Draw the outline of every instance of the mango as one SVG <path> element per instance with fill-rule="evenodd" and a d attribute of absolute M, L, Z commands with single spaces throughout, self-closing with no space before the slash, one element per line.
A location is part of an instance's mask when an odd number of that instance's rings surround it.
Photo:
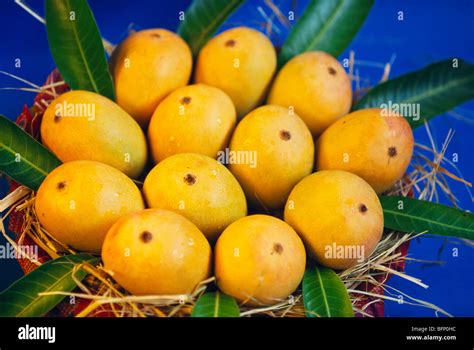
<path fill-rule="evenodd" d="M 379 194 L 390 189 L 404 174 L 411 160 L 414 145 L 413 132 L 407 121 L 402 117 L 381 109 L 374 108 L 356 111 L 340 119 L 328 128 L 317 141 L 316 164 L 318 170 L 343 170 L 356 174 L 368 182 L 374 189 Z"/>
<path fill-rule="evenodd" d="M 122 109 L 112 101 L 96 93 L 86 91 L 77 90 L 64 93 L 55 99 L 45 111 L 41 124 L 41 142 L 52 151 L 61 161 L 66 162 L 77 160 L 89 160 L 101 162 L 112 166 L 123 172 L 128 176 L 136 178 L 142 173 L 147 159 L 147 146 L 144 134 L 138 124 Z"/>
<path fill-rule="evenodd" d="M 303 277 L 306 261 L 305 249 L 301 240 L 293 229 L 283 221 L 267 215 L 252 215 L 238 220 L 229 226 L 219 238 L 215 248 L 215 273 L 217 284 L 220 290 L 246 305 L 260 306 L 265 305 L 272 305 L 285 300 L 297 288 Z"/>
<path fill-rule="evenodd" d="M 48 174 L 38 190 L 35 202 L 35 209 L 39 221 L 49 234 L 62 243 L 81 251 L 99 253 L 106 234 L 109 229 L 122 215 L 144 209 L 143 199 L 139 190 L 132 180 L 115 168 L 95 161 L 72 161 L 61 165 Z"/>
<path fill-rule="evenodd" d="M 198 56 L 195 75 L 195 81 L 219 88 L 228 94 L 234 103 L 239 119 L 263 102 L 276 68 L 276 52 L 271 42 L 265 35 L 258 31 L 247 27 L 237 27 L 225 31 L 214 37 L 202 48 Z"/>
<path fill-rule="evenodd" d="M 147 209 L 142 211 L 131 213 L 121 218 L 110 228 L 105 239 L 102 251 L 102 256 L 105 270 L 109 272 L 118 283 L 134 295 L 183 295 L 192 293 L 198 284 L 209 277 L 211 265 L 211 248 L 205 237 L 194 224 L 180 215 L 170 211 L 158 209 Z"/>
<path fill-rule="evenodd" d="M 203 84 L 197 84 L 179 88 L 173 92 L 160 103 L 153 115 L 149 126 L 148 133 L 151 150 L 155 161 L 157 163 L 169 156 L 180 153 L 198 153 L 214 158 L 228 146 L 229 140 L 236 123 L 236 111 L 231 99 L 222 90 Z"/>
<path fill-rule="evenodd" d="M 268 99 L 268 103 L 292 108 L 305 122 L 314 136 L 318 136 L 329 126 L 339 118 L 347 114 L 350 110 L 352 102 L 352 95 L 351 82 L 344 69 L 334 57 L 322 51 L 313 51 L 297 55 L 284 65 L 278 74 L 271 88 Z"/>
<path fill-rule="evenodd" d="M 297 115 L 292 115 L 285 107 L 268 105 L 258 108 L 247 115 L 238 125 L 232 137 L 230 145 L 230 163 L 229 168 L 242 186 L 249 200 L 256 207 L 267 209 L 277 209 L 282 208 L 293 186 L 312 171 L 314 159 L 314 146 L 312 137 L 310 132 L 304 123 Z"/>
<path fill-rule="evenodd" d="M 187 43 L 174 33 L 164 29 L 149 29 L 137 32 L 131 35 L 116 48 L 111 57 L 111 70 L 114 80 L 117 102 L 125 110 L 143 127 L 147 126 L 152 115 L 159 103 L 171 92 L 177 88 L 184 86 L 188 83 L 192 69 L 192 55 Z"/>
<path fill-rule="evenodd" d="M 198 227 L 210 241 L 214 242 L 224 229 L 231 223 L 247 214 L 246 198 L 242 189 L 237 181 L 226 167 L 212 158 L 200 154 L 182 153 L 167 158 L 154 167 L 145 179 L 143 191 L 149 207 L 172 210 L 186 217 Z"/>
<path fill-rule="evenodd" d="M 314 173 L 306 177 L 294 187 L 285 206 L 284 219 L 289 225 L 293 227 L 303 240 L 308 251 L 319 263 L 334 269 L 346 269 L 365 260 L 372 253 L 380 239 L 383 231 L 383 215 L 382 208 L 377 195 L 367 182 L 355 175 L 344 171 L 329 170 Z"/>

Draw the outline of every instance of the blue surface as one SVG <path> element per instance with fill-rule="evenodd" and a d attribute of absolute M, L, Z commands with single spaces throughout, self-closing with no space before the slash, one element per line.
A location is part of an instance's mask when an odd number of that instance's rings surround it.
<path fill-rule="evenodd" d="M 434 61 L 456 56 L 474 63 L 474 2 L 469 0 L 415 1 L 403 2 L 392 0 L 376 2 L 368 19 L 346 52 L 341 55 L 340 60 L 348 56 L 348 50 L 355 50 L 355 60 L 387 62 L 396 54 L 391 73 L 392 77 L 420 68 Z M 410 246 L 409 255 L 417 259 L 431 261 L 441 261 L 441 264 L 410 262 L 407 266 L 407 273 L 420 279 L 430 287 L 426 290 L 396 277 L 389 284 L 413 297 L 433 303 L 455 316 L 474 316 L 474 281 L 473 277 L 474 259 L 473 249 L 454 239 L 449 240 L 431 236 L 416 240 Z M 11 1 L 3 0 L 0 4 L 0 16 L 4 30 L 0 32 L 0 70 L 15 74 L 41 85 L 54 65 L 49 52 L 44 26 L 17 6 Z M 115 44 L 124 38 L 130 25 L 135 29 L 162 27 L 175 30 L 178 22 L 178 12 L 186 9 L 189 1 L 159 1 L 89 0 L 103 36 Z M 448 149 L 447 155 L 458 154 L 459 160 L 457 164 L 465 179 L 472 182 L 474 178 L 473 156 L 474 105 L 472 101 L 455 109 L 463 118 L 447 114 L 438 117 L 430 123 L 433 136 L 440 148 L 449 128 L 455 130 L 455 135 Z M 34 94 L 17 91 L 0 91 L 0 113 L 14 119 L 24 105 L 31 103 Z M 268 15 L 271 11 L 260 1 L 249 1 L 230 18 L 224 28 L 242 24 L 258 27 L 263 18 L 256 9 L 259 4 Z M 386 316 L 435 316 L 433 310 L 390 302 L 386 302 Z M 16 261 L 2 260 L 0 264 L 0 290 L 6 287 L 21 274 Z M 463 208 L 473 211 L 472 197 L 463 185 L 450 182 Z M 375 67 L 359 66 L 359 74 L 374 83 L 381 77 L 382 69 Z M 425 129 L 421 128 L 415 132 L 416 142 L 429 145 Z M 0 76 L 0 87 L 24 86 L 7 77 Z M 271 38 L 277 45 L 281 43 L 286 31 L 279 24 L 280 36 Z M 291 0 L 275 0 L 285 14 Z M 30 4 L 42 14 L 43 1 L 29 0 Z M 297 15 L 307 1 L 298 1 Z M 14 68 L 17 57 L 21 59 L 21 68 Z M 7 190 L 2 179 L 1 196 Z M 399 11 L 403 11 L 403 21 L 398 21 Z M 442 202 L 448 203 L 447 199 L 441 198 Z"/>

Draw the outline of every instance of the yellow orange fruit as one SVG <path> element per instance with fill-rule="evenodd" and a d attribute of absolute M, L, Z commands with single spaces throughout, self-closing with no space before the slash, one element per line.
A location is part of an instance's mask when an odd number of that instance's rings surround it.
<path fill-rule="evenodd" d="M 310 132 L 302 120 L 296 115 L 291 115 L 286 107 L 267 105 L 258 108 L 247 115 L 238 125 L 232 137 L 230 145 L 230 163 L 229 168 L 242 186 L 248 198 L 254 205 L 270 209 L 277 209 L 283 207 L 288 195 L 295 184 L 312 171 L 314 158 L 314 146 L 312 137 Z"/>
<path fill-rule="evenodd" d="M 333 269 L 346 269 L 364 260 L 372 253 L 380 239 L 383 231 L 383 215 L 382 208 L 377 195 L 367 182 L 355 175 L 344 171 L 321 171 L 309 175 L 296 185 L 292 191 L 285 206 L 284 217 L 285 221 L 294 228 L 303 240 L 309 253 L 320 263 Z"/>
<path fill-rule="evenodd" d="M 214 158 L 227 146 L 232 132 L 236 123 L 236 111 L 231 99 L 223 92 L 216 88 L 202 84 L 197 84 L 179 88 L 173 92 L 161 102 L 155 111 L 151 120 L 148 131 L 150 146 L 155 162 L 159 162 L 169 156 L 180 153 L 199 153 Z"/>
<path fill-rule="evenodd" d="M 215 248 L 215 272 L 217 284 L 220 290 L 247 305 L 271 305 L 283 301 L 297 288 L 303 277 L 306 261 L 306 254 L 302 241 L 291 227 L 281 220 L 267 215 L 252 215 L 238 220 L 229 226 L 220 237 Z"/>
<path fill-rule="evenodd" d="M 245 195 L 239 184 L 227 168 L 214 159 L 200 154 L 182 153 L 167 158 L 154 167 L 145 179 L 143 191 L 149 207 L 172 210 L 186 217 L 198 227 L 210 241 L 214 241 L 228 225 L 247 214 L 247 207 Z"/>
<path fill-rule="evenodd" d="M 212 38 L 200 51 L 196 67 L 195 79 L 197 83 L 202 83 L 220 88 L 230 96 L 237 110 L 238 117 L 242 117 L 261 103 L 264 98 L 276 68 L 276 55 L 275 50 L 271 42 L 265 35 L 258 31 L 247 27 L 237 27 L 225 31 Z"/>
<path fill-rule="evenodd" d="M 355 174 L 363 178 L 374 188 L 377 193 L 381 193 L 391 188 L 404 174 L 411 160 L 414 145 L 413 132 L 407 121 L 402 117 L 394 115 L 384 116 L 385 110 L 375 108 L 356 111 L 340 119 L 327 129 L 316 142 L 316 165 L 318 170 L 344 170 Z"/>
<path fill-rule="evenodd" d="M 130 177 L 138 177 L 143 171 L 147 158 L 147 147 L 145 137 L 139 125 L 125 111 L 112 101 L 96 93 L 78 90 L 63 93 L 51 103 L 44 113 L 41 124 L 41 135 L 42 143 L 50 149 L 61 161 L 66 162 L 77 160 L 89 160 L 101 162 L 112 166 L 123 172 Z"/>
<path fill-rule="evenodd" d="M 94 161 L 73 161 L 61 165 L 48 174 L 37 192 L 35 203 L 36 215 L 43 228 L 59 241 L 78 250 L 99 253 L 105 236 L 109 229 L 119 218 L 125 214 L 143 209 L 144 205 L 139 189 L 130 179 L 118 170 L 110 166 Z"/>
<path fill-rule="evenodd" d="M 198 284 L 209 277 L 211 265 L 211 248 L 205 237 L 194 224 L 180 215 L 170 211 L 158 209 L 149 209 L 125 215 L 111 227 L 105 239 L 102 251 L 102 258 L 104 262 L 104 267 L 118 283 L 134 295 L 176 295 L 192 293 Z"/>
<path fill-rule="evenodd" d="M 349 112 L 352 102 L 352 92 L 350 79 L 341 65 L 333 56 L 321 51 L 313 51 L 297 55 L 284 65 L 276 77 L 269 94 L 268 103 L 293 108 L 296 114 L 303 119 L 311 131 L 313 135 L 317 136 L 336 120 Z"/>
<path fill-rule="evenodd" d="M 116 48 L 111 58 L 111 69 L 114 80 L 117 103 L 129 113 L 143 127 L 147 126 L 150 119 L 159 102 L 175 89 L 187 84 L 191 75 L 192 65 L 192 55 L 186 42 L 173 32 L 163 29 L 150 29 L 137 32 L 131 35 Z"/>

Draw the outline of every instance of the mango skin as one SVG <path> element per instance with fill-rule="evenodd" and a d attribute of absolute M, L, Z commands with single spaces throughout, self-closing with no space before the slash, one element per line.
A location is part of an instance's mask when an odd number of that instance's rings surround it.
<path fill-rule="evenodd" d="M 314 136 L 317 136 L 339 118 L 347 114 L 350 110 L 352 102 L 352 95 L 351 82 L 343 67 L 333 56 L 321 51 L 313 51 L 298 55 L 285 64 L 278 74 L 270 91 L 267 103 L 280 105 L 286 107 L 292 106 L 296 114 L 304 120 Z"/>
<path fill-rule="evenodd" d="M 131 115 L 142 127 L 146 127 L 153 113 L 160 101 L 164 99 L 168 94 L 177 88 L 184 86 L 188 83 L 192 69 L 192 55 L 187 43 L 176 34 L 164 29 L 149 29 L 137 32 L 131 35 L 120 44 L 113 53 L 111 59 L 111 70 L 114 80 L 117 103 Z"/>
<path fill-rule="evenodd" d="M 305 178 L 294 187 L 285 206 L 284 219 L 289 225 L 293 227 L 303 240 L 307 250 L 319 263 L 334 269 L 346 269 L 356 264 L 359 260 L 357 256 L 337 256 L 337 247 L 356 246 L 362 251 L 363 246 L 364 260 L 372 253 L 380 239 L 383 231 L 383 214 L 381 205 L 375 192 L 363 179 L 351 173 L 331 170 L 316 172 Z M 336 252 L 332 247 L 336 243 Z M 326 255 L 330 250 L 333 255 Z"/>
<path fill-rule="evenodd" d="M 73 161 L 61 165 L 48 174 L 38 190 L 35 202 L 35 207 L 38 219 L 42 226 L 49 233 L 61 242 L 77 250 L 96 253 L 100 252 L 103 241 L 108 230 L 122 215 L 144 209 L 143 199 L 140 192 L 136 185 L 125 175 L 113 167 L 95 161 Z"/>
<path fill-rule="evenodd" d="M 328 128 L 316 142 L 316 165 L 318 170 L 341 170 L 353 173 L 361 177 L 369 183 L 378 194 L 382 193 L 390 189 L 396 182 L 402 178 L 411 160 L 414 144 L 413 132 L 409 124 L 402 116 L 383 116 L 382 109 L 373 108 L 356 111 L 340 119 Z"/>
<path fill-rule="evenodd" d="M 229 226 L 220 237 L 215 248 L 215 273 L 217 284 L 220 290 L 247 305 L 259 306 L 266 305 L 272 305 L 284 300 L 297 288 L 303 277 L 306 261 L 306 255 L 304 246 L 301 240 L 293 229 L 283 221 L 267 215 L 252 215 L 238 220 Z"/>
<path fill-rule="evenodd" d="M 214 158 L 227 146 L 236 123 L 236 111 L 231 99 L 222 90 L 203 84 L 197 84 L 180 88 L 171 93 L 159 104 L 152 117 L 148 131 L 148 137 L 153 157 L 157 163 L 169 156 L 180 153 L 198 153 Z"/>
<path fill-rule="evenodd" d="M 181 153 L 167 158 L 154 167 L 145 179 L 143 190 L 148 206 L 154 208 L 168 209 L 176 212 L 187 218 L 197 226 L 211 242 L 215 242 L 217 238 L 228 225 L 247 214 L 247 205 L 244 193 L 238 182 L 226 167 L 212 158 L 199 154 Z"/>
<path fill-rule="evenodd" d="M 102 251 L 102 256 L 105 270 L 109 272 L 118 283 L 134 295 L 182 295 L 192 293 L 198 284 L 209 277 L 211 266 L 211 247 L 204 236 L 195 225 L 183 217 L 173 212 L 159 209 L 147 209 L 124 216 L 111 227 L 105 239 Z"/>
<path fill-rule="evenodd" d="M 144 133 L 136 122 L 122 109 L 112 101 L 96 93 L 86 91 L 77 90 L 67 92 L 57 97 L 46 110 L 43 116 L 41 124 L 41 141 L 47 147 L 63 162 L 68 162 L 76 160 L 91 160 L 101 162 L 113 166 L 127 175 L 134 178 L 138 177 L 143 171 L 147 158 L 147 146 Z M 95 108 L 95 116 L 56 116 L 60 106 L 67 106 L 61 110 L 66 111 L 69 106 L 81 106 L 82 104 L 90 109 Z"/>
<path fill-rule="evenodd" d="M 254 206 L 269 209 L 278 209 L 283 207 L 293 186 L 312 171 L 314 159 L 314 146 L 312 137 L 310 132 L 302 120 L 296 115 L 291 115 L 287 109 L 280 106 L 267 105 L 258 108 L 247 115 L 238 125 L 232 137 L 230 145 L 230 152 L 245 154 L 256 154 L 256 166 L 245 163 L 230 163 L 229 168 L 242 186 L 246 194 L 248 200 L 252 202 Z"/>
<path fill-rule="evenodd" d="M 234 103 L 239 119 L 263 102 L 276 68 L 276 52 L 271 42 L 265 35 L 258 31 L 247 27 L 237 27 L 225 31 L 211 39 L 200 51 L 197 62 L 195 76 L 195 81 L 219 88 L 228 94 Z"/>

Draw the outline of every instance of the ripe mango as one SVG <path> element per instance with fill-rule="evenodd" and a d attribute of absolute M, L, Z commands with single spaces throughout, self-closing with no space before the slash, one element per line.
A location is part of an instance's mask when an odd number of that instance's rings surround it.
<path fill-rule="evenodd" d="M 217 284 L 220 290 L 247 305 L 271 305 L 283 301 L 297 288 L 303 277 L 306 261 L 305 249 L 301 240 L 293 229 L 283 221 L 267 215 L 252 215 L 238 220 L 229 226 L 219 238 L 215 248 L 215 273 Z"/>
<path fill-rule="evenodd" d="M 356 174 L 368 182 L 374 189 L 379 194 L 391 188 L 404 174 L 412 157 L 414 142 L 412 129 L 404 118 L 397 115 L 385 116 L 382 109 L 373 108 L 356 111 L 340 119 L 328 128 L 317 141 L 316 164 L 318 170 L 343 170 Z"/>
<path fill-rule="evenodd" d="M 182 153 L 167 158 L 154 167 L 145 179 L 143 191 L 149 207 L 172 210 L 186 217 L 198 227 L 210 241 L 214 241 L 228 225 L 247 214 L 247 207 L 245 195 L 239 184 L 227 168 L 215 160 L 204 155 L 188 153 Z"/>
<path fill-rule="evenodd" d="M 352 102 L 352 95 L 351 82 L 344 69 L 334 57 L 322 51 L 304 52 L 296 56 L 288 62 L 279 72 L 271 88 L 268 99 L 268 103 L 294 108 L 295 113 L 304 120 L 314 136 L 318 135 L 336 120 L 349 112 Z"/>
<path fill-rule="evenodd" d="M 117 102 L 124 109 L 143 127 L 147 126 L 150 119 L 159 102 L 172 91 L 188 83 L 192 69 L 192 55 L 187 43 L 174 33 L 164 29 L 149 29 L 137 32 L 131 35 L 120 44 L 113 53 L 111 59 L 111 69 L 114 80 Z"/>
<path fill-rule="evenodd" d="M 94 161 L 72 161 L 61 165 L 48 174 L 37 192 L 35 203 L 36 214 L 41 225 L 55 238 L 61 242 L 75 249 L 88 252 L 99 253 L 107 231 L 122 215 L 143 209 L 144 205 L 140 191 L 134 183 L 125 175 L 113 167 Z"/>
<path fill-rule="evenodd" d="M 205 237 L 194 224 L 180 215 L 170 211 L 158 209 L 147 209 L 124 216 L 111 227 L 105 239 L 102 251 L 102 258 L 104 262 L 104 267 L 118 283 L 134 295 L 171 295 L 190 294 L 200 282 L 209 277 L 211 265 L 211 248 Z"/>
<path fill-rule="evenodd" d="M 155 162 L 157 163 L 169 156 L 180 153 L 199 153 L 213 158 L 228 145 L 229 140 L 236 123 L 236 110 L 231 100 L 222 90 L 203 84 L 197 84 L 179 88 L 173 92 L 161 102 L 155 111 L 151 120 L 148 131 L 150 146 Z"/>
<path fill-rule="evenodd" d="M 195 81 L 219 88 L 228 94 L 234 103 L 240 119 L 263 101 L 276 68 L 276 52 L 270 40 L 263 34 L 256 30 L 245 27 L 237 27 L 225 31 L 214 37 L 201 49 L 198 58 L 195 75 Z"/>
<path fill-rule="evenodd" d="M 305 176 L 312 172 L 314 157 L 314 146 L 312 137 L 310 132 L 302 120 L 296 115 L 291 115 L 286 107 L 267 105 L 258 108 L 247 115 L 238 125 L 232 137 L 230 145 L 230 153 L 239 161 L 231 162 L 229 168 L 242 186 L 248 198 L 254 205 L 268 209 L 275 209 L 282 208 L 293 186 Z M 255 163 L 242 161 L 253 156 Z"/>
<path fill-rule="evenodd" d="M 383 215 L 382 208 L 377 195 L 367 182 L 355 175 L 347 172 L 333 170 L 316 172 L 305 178 L 294 187 L 288 199 L 284 213 L 284 220 L 293 227 L 303 240 L 308 251 L 319 263 L 334 269 L 346 269 L 364 260 L 372 253 L 380 239 L 383 231 Z"/>
<path fill-rule="evenodd" d="M 96 93 L 86 91 L 76 90 L 64 93 L 55 99 L 46 110 L 42 119 L 41 128 L 41 135 L 42 143 L 50 149 L 61 161 L 66 162 L 77 160 L 91 160 L 101 162 L 113 166 L 131 177 L 138 177 L 143 171 L 147 158 L 147 147 L 144 134 L 139 126 L 125 111 L 112 101 Z"/>

